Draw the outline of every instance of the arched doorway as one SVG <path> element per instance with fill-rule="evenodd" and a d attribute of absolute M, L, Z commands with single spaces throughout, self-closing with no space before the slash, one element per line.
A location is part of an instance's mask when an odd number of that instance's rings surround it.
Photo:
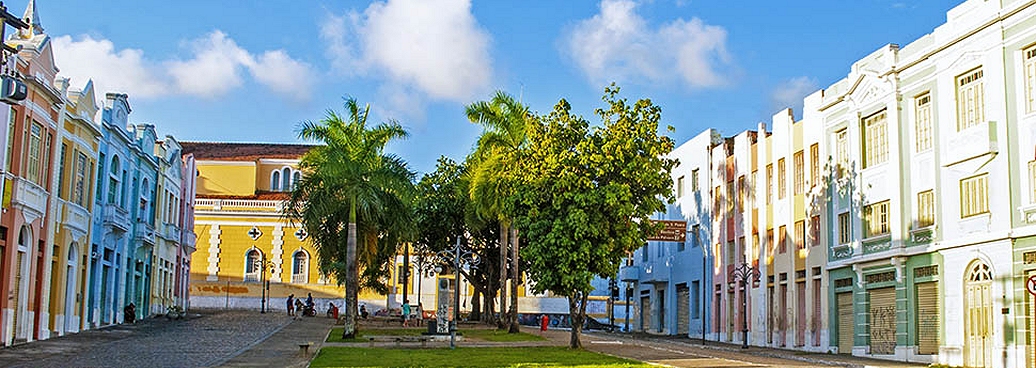
<path fill-rule="evenodd" d="M 992 313 L 993 309 L 991 291 L 993 277 L 990 267 L 982 261 L 975 261 L 966 270 L 964 283 L 965 295 L 965 365 L 969 367 L 984 367 L 990 365 L 991 361 L 993 318 Z"/>
<path fill-rule="evenodd" d="M 14 311 L 12 325 L 14 329 L 14 338 L 17 340 L 23 340 L 27 339 L 28 335 L 23 325 L 25 318 L 24 314 L 27 303 L 27 295 L 25 292 L 28 277 L 30 262 L 26 262 L 26 256 L 29 252 L 33 243 L 32 232 L 28 225 L 23 225 L 19 233 L 16 258 L 14 287 L 13 292 Z"/>
<path fill-rule="evenodd" d="M 65 290 L 66 291 L 64 312 L 65 320 L 64 328 L 65 332 L 77 331 L 78 322 L 75 315 L 77 299 L 76 287 L 77 259 L 77 244 L 73 242 L 69 245 L 67 261 L 66 283 Z"/>

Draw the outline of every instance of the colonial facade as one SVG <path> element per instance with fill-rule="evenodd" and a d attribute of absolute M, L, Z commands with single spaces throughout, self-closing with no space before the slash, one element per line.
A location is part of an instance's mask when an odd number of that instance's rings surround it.
<path fill-rule="evenodd" d="M 332 298 L 339 306 L 345 290 L 319 272 L 312 243 L 308 241 L 308 235 L 301 227 L 285 218 L 283 208 L 288 192 L 304 175 L 297 167 L 299 158 L 313 146 L 293 144 L 182 142 L 183 152 L 195 158 L 198 172 L 194 231 L 201 239 L 190 261 L 190 304 L 195 307 L 206 307 L 259 309 L 264 307 L 263 294 L 270 298 L 266 308 L 284 310 L 284 300 L 290 294 L 304 298 L 311 292 L 323 309 Z M 381 297 L 361 295 L 361 299 L 381 299 Z"/>

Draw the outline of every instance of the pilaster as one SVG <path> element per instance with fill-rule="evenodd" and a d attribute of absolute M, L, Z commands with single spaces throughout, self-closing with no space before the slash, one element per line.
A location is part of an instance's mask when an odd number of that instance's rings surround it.
<path fill-rule="evenodd" d="M 220 247 L 220 236 L 221 232 L 219 224 L 213 224 L 210 229 L 208 266 L 207 265 L 208 276 L 206 277 L 206 281 L 218 281 L 218 274 L 219 266 L 218 268 Z"/>
<path fill-rule="evenodd" d="M 273 270 L 272 269 L 271 281 L 280 283 L 282 282 L 283 246 L 284 243 L 283 238 L 284 233 L 283 229 L 283 225 L 276 225 L 272 233 L 273 240 L 272 241 L 273 248 L 271 253 Z"/>

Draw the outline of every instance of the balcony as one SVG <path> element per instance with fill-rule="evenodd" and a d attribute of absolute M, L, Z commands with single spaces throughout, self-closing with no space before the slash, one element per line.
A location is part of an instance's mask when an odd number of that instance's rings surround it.
<path fill-rule="evenodd" d="M 162 238 L 168 241 L 178 243 L 181 241 L 180 232 L 181 232 L 180 228 L 176 225 L 171 223 L 163 223 L 162 228 L 160 235 Z"/>
<path fill-rule="evenodd" d="M 229 212 L 244 213 L 267 212 L 282 212 L 285 201 L 275 200 L 249 200 L 227 199 L 209 199 L 204 198 L 195 200 L 196 212 Z"/>
<path fill-rule="evenodd" d="M 640 276 L 640 282 L 645 283 L 665 283 L 669 281 L 670 277 L 670 267 L 668 267 L 663 264 L 649 264 L 644 267 Z"/>
<path fill-rule="evenodd" d="M 85 234 L 88 230 L 90 226 L 91 214 L 84 208 L 76 204 L 69 202 L 62 201 L 60 202 L 62 217 L 62 226 L 74 232 L 83 233 Z"/>
<path fill-rule="evenodd" d="M 987 121 L 967 128 L 955 133 L 951 133 L 949 140 L 951 149 L 942 150 L 942 159 L 944 167 L 950 166 L 978 157 L 998 152 L 997 129 L 997 121 Z"/>
<path fill-rule="evenodd" d="M 302 274 L 292 274 L 291 278 L 291 282 L 297 284 L 303 284 L 308 283 L 308 275 L 304 273 Z"/>
<path fill-rule="evenodd" d="M 13 184 L 12 206 L 19 209 L 33 217 L 40 218 L 47 212 L 47 207 L 48 193 L 41 187 L 21 177 L 14 177 Z"/>
<path fill-rule="evenodd" d="M 105 205 L 104 214 L 104 225 L 109 226 L 114 231 L 124 233 L 128 231 L 130 223 L 129 218 L 128 211 L 118 206 L 117 204 L 110 203 Z"/>
<path fill-rule="evenodd" d="M 151 224 L 147 223 L 141 219 L 139 219 L 135 227 L 135 233 L 134 240 L 140 242 L 140 245 L 145 246 L 155 246 L 155 229 Z"/>
<path fill-rule="evenodd" d="M 623 282 L 635 282 L 639 281 L 639 277 L 640 269 L 638 266 L 622 266 L 619 271 L 619 280 Z"/>

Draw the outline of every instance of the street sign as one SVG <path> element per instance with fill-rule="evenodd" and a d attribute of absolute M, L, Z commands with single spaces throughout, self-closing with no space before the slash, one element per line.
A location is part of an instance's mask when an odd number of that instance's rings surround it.
<path fill-rule="evenodd" d="M 1028 279 L 1026 283 L 1026 288 L 1029 293 L 1033 295 L 1036 295 L 1036 275 L 1031 275 Z"/>
<path fill-rule="evenodd" d="M 661 223 L 664 227 L 658 232 L 660 233 L 648 237 L 648 240 L 657 241 L 684 242 L 686 239 L 686 229 L 687 225 L 686 221 L 674 220 L 650 220 L 656 224 Z"/>

